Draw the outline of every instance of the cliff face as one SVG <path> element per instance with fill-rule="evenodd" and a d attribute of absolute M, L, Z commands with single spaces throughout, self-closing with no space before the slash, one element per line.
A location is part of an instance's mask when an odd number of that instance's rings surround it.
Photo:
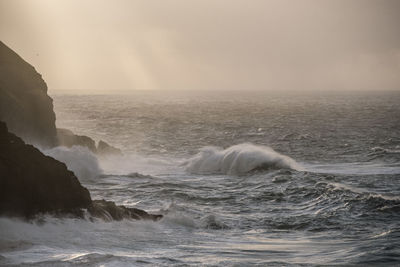
<path fill-rule="evenodd" d="M 93 153 L 97 151 L 95 141 L 89 137 L 77 135 L 66 129 L 56 129 L 55 121 L 56 117 L 53 108 L 53 99 L 47 95 L 47 85 L 35 68 L 25 61 L 22 58 L 0 41 L 0 120 L 6 122 L 9 130 L 13 133 L 22 138 L 25 142 L 45 147 L 51 147 L 59 145 L 70 147 L 74 145 L 78 145 L 88 147 Z M 99 145 L 99 153 L 108 154 L 121 154 L 120 150 L 113 147 L 104 142 Z"/>
<path fill-rule="evenodd" d="M 0 43 L 0 215 L 13 216 L 21 216 L 27 218 L 32 218 L 39 214 L 44 213 L 63 215 L 75 215 L 79 217 L 83 216 L 83 209 L 87 210 L 92 218 L 100 218 L 106 220 L 139 219 L 159 220 L 163 216 L 150 214 L 142 210 L 117 205 L 112 201 L 98 200 L 92 201 L 88 190 L 81 185 L 74 173 L 67 169 L 65 164 L 43 154 L 33 146 L 25 144 L 21 137 L 27 142 L 40 145 L 44 147 L 51 147 L 59 144 L 69 146 L 77 145 L 86 146 L 94 152 L 98 150 L 101 153 L 122 153 L 118 150 L 102 141 L 97 149 L 94 140 L 88 137 L 75 135 L 70 131 L 61 128 L 57 134 L 55 123 L 55 115 L 51 98 L 47 94 L 47 87 L 40 74 L 36 72 L 34 68 L 1 42 Z M 12 133 L 7 130 L 7 125 Z"/>
<path fill-rule="evenodd" d="M 45 147 L 54 146 L 57 142 L 56 137 L 55 114 L 53 110 L 53 101 L 47 94 L 47 86 L 41 76 L 36 70 L 13 51 L 0 41 L 0 120 L 5 121 L 10 131 L 16 134 L 29 143 L 38 144 Z"/>
<path fill-rule="evenodd" d="M 13 134 L 8 132 L 6 124 L 0 121 L 0 215 L 13 216 L 20 216 L 26 218 L 32 218 L 39 214 L 44 213 L 63 215 L 83 216 L 83 209 L 87 209 L 92 218 L 99 218 L 107 221 L 112 220 L 133 219 L 158 220 L 162 218 L 162 215 L 149 214 L 143 210 L 121 206 L 117 206 L 114 202 L 102 200 L 96 200 L 92 201 L 88 190 L 81 185 L 74 173 L 68 170 L 65 164 L 43 154 L 33 146 L 25 144 L 20 138 Z"/>
<path fill-rule="evenodd" d="M 88 208 L 91 204 L 91 198 L 88 190 L 80 184 L 74 173 L 68 170 L 65 164 L 43 154 L 37 149 L 31 145 L 27 145 L 18 137 L 7 131 L 6 123 L 0 122 L 0 215 L 14 215 L 26 217 L 34 216 L 35 214 L 48 212 L 55 213 L 70 213 L 75 214 L 80 213 L 82 208 Z"/>

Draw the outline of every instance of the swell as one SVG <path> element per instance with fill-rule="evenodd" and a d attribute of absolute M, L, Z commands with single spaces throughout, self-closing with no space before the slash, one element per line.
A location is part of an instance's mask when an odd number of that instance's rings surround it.
<path fill-rule="evenodd" d="M 369 161 L 382 161 L 394 163 L 399 163 L 400 161 L 400 146 L 398 145 L 396 146 L 391 148 L 387 148 L 376 146 L 378 147 L 373 147 L 367 156 L 368 156 Z"/>
<path fill-rule="evenodd" d="M 275 151 L 270 147 L 255 145 L 248 143 L 241 144 L 232 146 L 226 149 L 222 149 L 215 147 L 205 147 L 201 149 L 199 153 L 190 159 L 185 163 L 187 172 L 194 174 L 217 174 L 240 175 L 259 170 L 282 169 L 287 169 L 302 170 L 301 166 L 296 161 L 289 157 L 281 154 Z"/>
<path fill-rule="evenodd" d="M 386 228 L 389 222 L 395 223 L 399 219 L 400 203 L 400 197 L 389 195 L 370 189 L 355 187 L 344 181 L 335 181 L 338 177 L 330 176 L 322 176 L 309 173 L 302 177 L 294 177 L 286 182 L 280 183 L 278 187 L 265 183 L 260 184 L 257 192 L 244 201 L 246 206 L 258 206 L 252 212 L 259 215 L 251 219 L 251 227 L 259 227 L 269 229 L 319 232 L 324 231 L 338 231 L 344 235 L 349 235 L 378 227 Z"/>

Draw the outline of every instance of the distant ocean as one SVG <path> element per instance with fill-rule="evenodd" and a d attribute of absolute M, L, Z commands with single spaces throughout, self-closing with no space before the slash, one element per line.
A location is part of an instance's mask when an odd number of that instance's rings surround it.
<path fill-rule="evenodd" d="M 59 266 L 231 266 L 350 265 L 400 265 L 400 93 L 390 93 L 311 95 L 272 95 L 265 93 L 224 92 L 216 93 L 184 93 L 136 92 L 129 95 L 53 95 L 58 127 L 70 129 L 76 133 L 103 140 L 123 150 L 124 156 L 97 157 L 84 148 L 55 148 L 44 152 L 65 162 L 77 175 L 83 185 L 89 189 L 93 199 L 108 199 L 120 204 L 166 215 L 160 222 L 132 221 L 109 222 L 45 217 L 31 224 L 8 218 L 0 218 L 0 265 Z"/>

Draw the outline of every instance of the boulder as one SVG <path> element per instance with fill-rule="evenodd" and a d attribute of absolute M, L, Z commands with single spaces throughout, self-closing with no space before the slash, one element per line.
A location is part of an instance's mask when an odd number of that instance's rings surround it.
<path fill-rule="evenodd" d="M 42 77 L 35 69 L 35 68 L 25 61 L 22 58 L 0 41 L 0 120 L 6 122 L 10 131 L 21 137 L 26 142 L 46 147 L 50 147 L 56 145 L 56 137 L 55 114 L 53 110 L 53 101 L 47 94 L 47 86 Z"/>

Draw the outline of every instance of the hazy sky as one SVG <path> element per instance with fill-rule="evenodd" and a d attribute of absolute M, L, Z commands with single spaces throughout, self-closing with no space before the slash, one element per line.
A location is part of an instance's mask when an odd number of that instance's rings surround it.
<path fill-rule="evenodd" d="M 400 90 L 400 1 L 366 0 L 157 0 L 0 0 L 0 39 L 37 68 L 48 84 L 50 91 L 77 89 L 87 92 L 111 90 L 157 89 L 198 90 L 309 90 L 355 90 L 390 89 Z"/>

